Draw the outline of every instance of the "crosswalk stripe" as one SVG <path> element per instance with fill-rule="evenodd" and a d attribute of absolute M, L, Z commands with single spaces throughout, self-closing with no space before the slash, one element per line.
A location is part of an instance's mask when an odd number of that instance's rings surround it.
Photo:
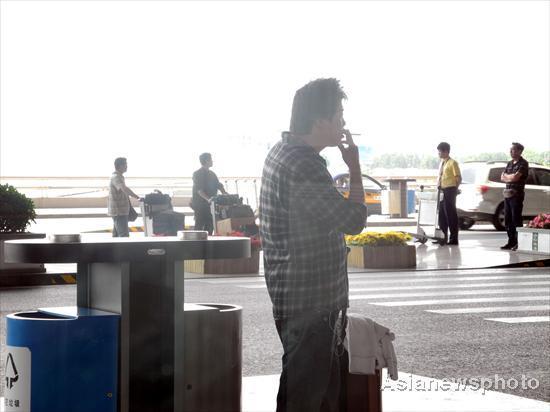
<path fill-rule="evenodd" d="M 388 286 L 378 287 L 356 288 L 350 288 L 350 292 L 386 291 L 393 290 L 414 290 L 437 289 L 467 288 L 478 287 L 522 286 L 535 286 L 550 285 L 550 281 L 532 281 L 530 282 L 516 282 L 472 283 L 452 285 L 429 285 L 411 286 L 413 285 L 405 286 Z"/>
<path fill-rule="evenodd" d="M 529 278 L 550 279 L 550 274 L 522 275 L 520 272 L 503 269 L 497 269 L 493 270 L 481 270 L 469 271 L 474 276 L 464 276 L 464 270 L 460 271 L 447 270 L 441 271 L 432 271 L 400 272 L 386 273 L 382 272 L 348 273 L 349 282 L 362 281 L 369 283 L 374 279 L 410 279 L 416 281 L 420 279 L 429 278 L 445 279 L 453 275 L 455 279 L 471 278 L 474 277 L 482 279 L 489 279 L 495 276 L 499 276 L 524 278 Z M 251 278 L 247 278 L 241 277 L 239 278 L 193 279 L 188 280 L 215 284 L 244 284 L 265 283 L 265 276 L 255 276 Z"/>
<path fill-rule="evenodd" d="M 530 306 L 510 306 L 488 307 L 457 308 L 449 309 L 427 310 L 425 311 L 428 312 L 442 314 L 468 314 L 485 313 L 508 312 L 535 311 L 543 311 L 550 310 L 550 305 L 534 305 Z"/>
<path fill-rule="evenodd" d="M 454 276 L 463 274 L 464 272 L 468 272 L 481 275 L 488 274 L 521 273 L 520 269 L 497 268 L 487 269 L 456 269 L 434 270 L 396 270 L 389 272 L 386 270 L 371 270 L 367 271 L 359 269 L 348 268 L 349 277 L 368 277 L 383 276 L 387 274 L 399 274 L 417 276 L 424 274 L 436 274 L 439 276 Z M 535 269 L 533 270 L 536 271 L 546 272 L 545 270 Z"/>
<path fill-rule="evenodd" d="M 410 279 L 409 281 L 415 283 L 429 283 L 445 285 L 446 283 L 455 282 L 473 281 L 494 280 L 517 280 L 534 279 L 547 278 L 546 275 L 505 276 L 483 276 L 479 277 L 475 276 L 471 277 L 446 278 L 442 279 L 437 278 L 419 279 Z M 353 286 L 365 284 L 373 285 L 380 284 L 399 284 L 401 285 L 406 282 L 406 279 L 390 279 L 388 280 L 380 280 L 358 281 L 350 281 L 350 286 Z M 253 289 L 260 288 L 266 288 L 265 283 L 259 283 L 261 284 L 249 285 L 238 284 L 233 286 Z"/>
<path fill-rule="evenodd" d="M 548 288 L 518 288 L 492 289 L 458 290 L 448 291 L 426 292 L 402 293 L 391 293 L 352 295 L 348 298 L 351 300 L 357 300 L 391 298 L 428 297 L 437 296 L 459 296 L 478 295 L 501 294 L 511 294 L 534 293 L 543 293 L 548 291 Z"/>
<path fill-rule="evenodd" d="M 535 279 L 548 278 L 548 275 L 540 275 L 510 276 L 503 275 L 501 276 L 481 276 L 449 278 L 439 279 L 440 278 L 417 279 L 408 278 L 411 283 L 432 283 L 437 285 L 439 283 L 443 285 L 447 283 L 454 282 L 494 280 L 518 280 Z M 365 281 L 350 281 L 350 286 L 365 284 L 373 285 L 384 284 L 399 284 L 401 285 L 407 281 L 407 277 L 406 279 L 373 280 Z M 250 285 L 246 284 L 237 284 L 232 286 L 250 289 L 267 288 L 265 283 Z"/>
<path fill-rule="evenodd" d="M 375 279 L 363 280 L 364 279 L 358 280 L 350 279 L 350 283 L 357 284 L 367 284 L 385 282 L 403 283 L 404 281 L 417 282 L 435 281 L 448 282 L 471 280 L 491 280 L 516 279 L 520 280 L 525 279 L 550 279 L 550 275 L 530 275 L 508 274 L 501 274 L 503 275 L 481 276 L 462 276 L 450 278 L 448 277 L 439 277 L 434 275 L 416 276 L 405 276 L 407 277 L 399 276 L 396 277 L 392 276 L 381 276 Z"/>
<path fill-rule="evenodd" d="M 549 301 L 550 299 L 546 294 L 545 296 L 508 297 L 498 297 L 476 298 L 445 299 L 422 300 L 404 301 L 376 302 L 369 302 L 369 304 L 380 306 L 387 306 L 391 307 L 408 306 L 438 305 L 443 305 L 459 303 L 475 303 L 498 302 L 508 302 L 531 301 Z"/>
<path fill-rule="evenodd" d="M 529 317 L 525 317 L 497 318 L 487 318 L 483 320 L 500 322 L 507 323 L 531 323 L 546 322 L 550 322 L 550 316 L 533 316 Z"/>

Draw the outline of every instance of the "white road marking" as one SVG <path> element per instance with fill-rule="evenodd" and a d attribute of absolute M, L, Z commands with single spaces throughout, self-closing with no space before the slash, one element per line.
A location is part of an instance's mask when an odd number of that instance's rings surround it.
<path fill-rule="evenodd" d="M 470 314 L 483 313 L 504 312 L 537 311 L 543 311 L 550 310 L 550 305 L 535 305 L 531 306 L 509 306 L 487 307 L 458 308 L 449 309 L 427 310 L 425 311 L 428 312 L 442 314 Z"/>
<path fill-rule="evenodd" d="M 457 282 L 493 280 L 508 280 L 506 281 L 514 280 L 537 279 L 546 279 L 550 278 L 550 275 L 528 275 L 524 276 L 518 275 L 503 275 L 501 276 L 478 276 L 468 277 L 446 278 L 436 278 L 432 277 L 426 278 L 416 278 L 408 277 L 399 279 L 379 280 L 357 281 L 350 280 L 350 285 L 354 286 L 361 284 L 377 285 L 378 284 L 399 284 L 401 285 L 406 282 L 417 283 L 428 283 L 439 284 L 437 283 L 445 284 L 451 282 Z M 241 284 L 233 285 L 233 286 L 251 289 L 267 288 L 264 282 L 260 284 L 250 285 Z"/>
<path fill-rule="evenodd" d="M 411 286 L 413 285 L 405 286 L 386 286 L 378 287 L 356 288 L 350 288 L 350 292 L 363 292 L 378 291 L 401 290 L 415 290 L 438 289 L 466 288 L 479 287 L 522 286 L 537 286 L 550 285 L 550 281 L 533 281 L 531 282 L 510 282 L 478 283 L 473 283 L 450 285 L 429 285 Z"/>
<path fill-rule="evenodd" d="M 495 318 L 487 318 L 483 320 L 500 322 L 507 323 L 531 323 L 546 322 L 550 322 L 550 316 L 533 316 L 529 317 L 523 317 Z"/>
<path fill-rule="evenodd" d="M 441 305 L 463 303 L 474 303 L 497 302 L 508 302 L 531 301 L 549 301 L 550 297 L 546 295 L 544 296 L 511 297 L 498 297 L 478 298 L 444 299 L 424 300 L 402 301 L 378 302 L 369 302 L 369 304 L 380 306 L 398 307 L 403 306 Z"/>
<path fill-rule="evenodd" d="M 480 295 L 505 294 L 539 293 L 548 292 L 548 288 L 540 288 L 518 288 L 496 289 L 488 289 L 461 290 L 447 291 L 425 292 L 403 293 L 391 293 L 352 295 L 348 298 L 352 300 L 379 299 L 398 298 L 421 297 L 444 296 L 457 296 Z M 548 298 L 550 301 L 550 296 Z"/>

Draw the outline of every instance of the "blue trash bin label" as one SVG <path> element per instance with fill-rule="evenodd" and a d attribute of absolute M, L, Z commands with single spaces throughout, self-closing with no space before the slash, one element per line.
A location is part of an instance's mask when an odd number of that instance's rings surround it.
<path fill-rule="evenodd" d="M 7 346 L 7 353 L 4 368 L 4 383 L 5 387 L 4 400 L 4 408 L 5 412 L 31 412 L 31 352 L 29 348 L 23 347 Z"/>

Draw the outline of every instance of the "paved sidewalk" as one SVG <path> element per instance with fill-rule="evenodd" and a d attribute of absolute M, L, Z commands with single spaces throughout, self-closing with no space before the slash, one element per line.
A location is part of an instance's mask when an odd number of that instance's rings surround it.
<path fill-rule="evenodd" d="M 550 412 L 550 403 L 482 389 L 457 383 L 452 383 L 400 371 L 398 381 L 387 380 L 385 372 L 382 383 L 383 391 L 382 408 L 384 412 L 526 412 Z M 243 378 L 242 412 L 275 412 L 279 374 Z"/>
<path fill-rule="evenodd" d="M 550 403 L 516 396 L 457 383 L 425 377 L 404 372 L 400 372 L 400 376 L 398 381 L 387 380 L 384 372 L 382 384 L 383 392 L 382 408 L 384 412 L 546 412 L 550 412 Z M 243 377 L 242 402 L 242 412 L 274 412 L 276 407 L 275 401 L 278 388 L 279 375 L 263 375 L 265 376 Z M 0 398 L 0 412 L 4 412 L 4 398 Z"/>

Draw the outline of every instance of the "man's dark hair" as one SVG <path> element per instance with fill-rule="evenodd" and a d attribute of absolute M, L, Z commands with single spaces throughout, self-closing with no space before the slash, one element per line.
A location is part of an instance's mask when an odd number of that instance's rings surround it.
<path fill-rule="evenodd" d="M 517 142 L 513 142 L 512 145 L 514 147 L 521 152 L 523 152 L 524 148 L 525 147 L 521 144 Z"/>
<path fill-rule="evenodd" d="M 331 120 L 341 106 L 342 100 L 348 98 L 336 78 L 322 78 L 310 82 L 296 91 L 293 102 L 291 119 L 290 124 L 290 133 L 298 135 L 303 135 L 311 133 L 314 122 L 319 119 L 324 119 Z"/>
<path fill-rule="evenodd" d="M 208 160 L 211 160 L 212 157 L 210 153 L 207 152 L 200 154 L 199 158 L 201 165 L 205 165 Z"/>
<path fill-rule="evenodd" d="M 442 142 L 437 146 L 437 150 L 444 152 L 450 152 L 450 148 L 451 148 L 450 144 L 446 142 Z"/>
<path fill-rule="evenodd" d="M 115 170 L 117 170 L 122 166 L 127 163 L 127 159 L 123 157 L 117 157 L 114 162 Z"/>

